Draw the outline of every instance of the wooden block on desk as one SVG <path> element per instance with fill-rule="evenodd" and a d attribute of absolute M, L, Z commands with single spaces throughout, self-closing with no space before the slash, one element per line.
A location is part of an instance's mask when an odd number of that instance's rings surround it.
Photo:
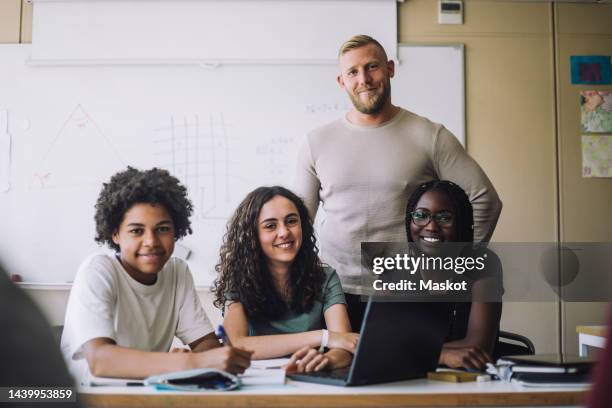
<path fill-rule="evenodd" d="M 431 380 L 460 383 L 458 382 L 474 382 L 481 373 L 460 372 L 444 371 L 439 372 L 429 372 L 426 377 Z"/>

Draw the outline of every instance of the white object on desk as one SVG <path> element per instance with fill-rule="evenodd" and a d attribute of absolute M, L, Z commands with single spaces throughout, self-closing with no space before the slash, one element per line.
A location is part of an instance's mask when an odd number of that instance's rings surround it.
<path fill-rule="evenodd" d="M 583 357 L 587 356 L 588 352 L 588 347 L 604 348 L 606 343 L 606 339 L 605 337 L 607 329 L 606 326 L 577 326 L 576 330 L 578 334 L 579 346 L 579 356 Z"/>
<path fill-rule="evenodd" d="M 248 368 L 240 377 L 244 386 L 259 385 L 281 385 L 285 384 L 285 370 L 280 368 L 274 369 Z"/>
<path fill-rule="evenodd" d="M 275 359 L 252 360 L 251 364 L 251 368 L 262 369 L 272 369 L 281 368 L 289 362 L 290 358 L 273 358 Z"/>
<path fill-rule="evenodd" d="M 517 379 L 512 379 L 511 382 L 520 386 L 531 389 L 532 388 L 538 389 L 543 388 L 552 389 L 550 388 L 559 389 L 573 389 L 586 390 L 591 387 L 591 383 L 557 383 L 553 382 L 545 383 L 535 383 L 521 380 Z"/>

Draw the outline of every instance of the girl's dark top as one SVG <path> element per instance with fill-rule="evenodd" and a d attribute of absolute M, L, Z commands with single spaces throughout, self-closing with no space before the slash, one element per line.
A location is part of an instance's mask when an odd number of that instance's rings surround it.
<path fill-rule="evenodd" d="M 466 272 L 464 277 L 466 278 L 470 301 L 463 299 L 457 302 L 453 302 L 451 324 L 446 341 L 452 341 L 465 338 L 467 331 L 472 302 L 474 301 L 487 302 L 501 302 L 504 291 L 503 286 L 503 274 L 501 262 L 495 253 L 487 249 L 478 248 L 474 249 L 470 249 L 467 256 L 479 257 L 486 255 L 485 269 L 481 271 L 476 271 Z M 478 293 L 473 290 L 473 284 L 481 280 L 487 280 L 483 281 Z"/>

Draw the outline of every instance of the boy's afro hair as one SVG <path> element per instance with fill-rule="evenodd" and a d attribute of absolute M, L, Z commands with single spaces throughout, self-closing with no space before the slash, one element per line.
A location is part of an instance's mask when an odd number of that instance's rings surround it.
<path fill-rule="evenodd" d="M 166 170 L 155 168 L 143 171 L 128 166 L 127 170 L 116 173 L 108 183 L 104 183 L 95 207 L 95 214 L 96 232 L 95 241 L 101 244 L 106 244 L 114 250 L 119 251 L 119 246 L 113 242 L 112 236 L 118 229 L 127 211 L 135 204 L 144 203 L 163 206 L 171 217 L 174 224 L 175 236 L 176 240 L 192 233 L 189 218 L 193 211 L 193 206 L 187 196 L 187 189 L 180 184 L 179 180 Z"/>

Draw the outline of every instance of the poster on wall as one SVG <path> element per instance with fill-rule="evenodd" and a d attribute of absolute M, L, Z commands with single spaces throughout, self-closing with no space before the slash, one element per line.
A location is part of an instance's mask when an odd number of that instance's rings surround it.
<path fill-rule="evenodd" d="M 612 75 L 611 60 L 610 56 L 570 56 L 571 74 L 571 84 L 597 84 L 602 85 L 611 83 Z"/>
<path fill-rule="evenodd" d="M 586 178 L 593 178 L 595 177 L 612 178 L 612 136 L 598 135 L 582 135 L 582 176 Z"/>
<path fill-rule="evenodd" d="M 581 126 L 582 133 L 612 133 L 612 91 L 602 91 L 590 90 L 580 92 Z"/>

